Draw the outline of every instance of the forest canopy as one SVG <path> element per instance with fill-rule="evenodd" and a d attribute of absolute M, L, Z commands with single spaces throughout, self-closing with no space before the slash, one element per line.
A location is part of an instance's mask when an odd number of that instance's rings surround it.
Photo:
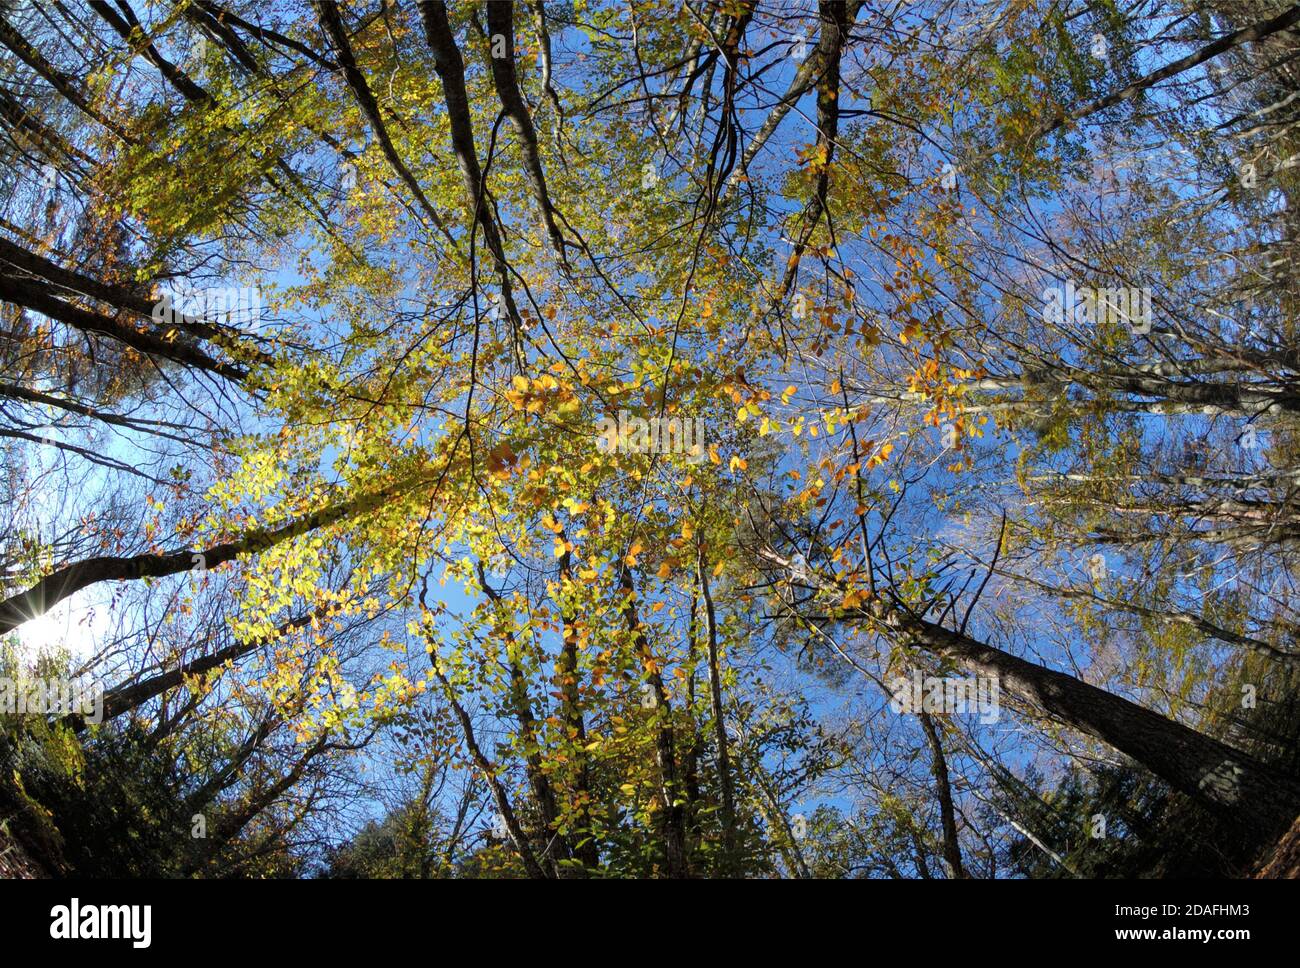
<path fill-rule="evenodd" d="M 42 874 L 95 876 L 1033 878 L 1253 874 L 1300 813 L 1300 375 L 1295 194 L 1300 188 L 1300 7 L 1272 0 L 545 0 L 501 1 L 3 0 L 0 10 L 0 827 Z"/>

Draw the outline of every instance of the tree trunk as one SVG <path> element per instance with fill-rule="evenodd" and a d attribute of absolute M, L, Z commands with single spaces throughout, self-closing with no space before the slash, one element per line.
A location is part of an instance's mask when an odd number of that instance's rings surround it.
<path fill-rule="evenodd" d="M 1029 662 L 964 635 L 882 606 L 873 610 L 915 647 L 954 660 L 974 674 L 997 679 L 1002 690 L 1073 728 L 1097 738 L 1137 761 L 1176 789 L 1208 807 L 1233 815 L 1249 827 L 1263 831 L 1286 829 L 1300 812 L 1300 784 L 1244 753 L 1206 735 L 1074 677 Z"/>

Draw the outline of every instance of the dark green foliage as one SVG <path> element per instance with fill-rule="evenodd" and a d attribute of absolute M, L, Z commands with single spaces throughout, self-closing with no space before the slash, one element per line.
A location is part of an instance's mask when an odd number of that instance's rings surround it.
<path fill-rule="evenodd" d="M 0 735 L 0 813 L 11 818 L 10 827 L 36 854 L 49 871 L 84 877 L 158 877 L 179 874 L 190 840 L 190 820 L 176 789 L 171 764 L 157 753 L 139 729 L 102 730 L 83 746 L 66 728 L 30 722 Z"/>

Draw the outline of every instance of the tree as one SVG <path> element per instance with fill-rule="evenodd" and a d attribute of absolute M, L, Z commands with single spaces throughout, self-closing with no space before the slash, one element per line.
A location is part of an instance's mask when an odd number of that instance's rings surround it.
<path fill-rule="evenodd" d="M 1050 3 L 668 3 L 107 3 L 0 10 L 0 143 L 8 197 L 0 216 L 0 425 L 12 514 L 0 553 L 0 633 L 38 653 L 61 644 L 44 629 L 70 613 L 94 631 L 61 670 L 104 683 L 106 726 L 72 714 L 14 728 L 107 759 L 121 735 L 165 776 L 177 810 L 205 817 L 207 836 L 158 864 L 183 875 L 323 871 L 334 876 L 987 876 L 1103 869 L 1125 851 L 1073 846 L 1038 777 L 1059 770 L 1063 804 L 1122 804 L 1136 829 L 1172 801 L 1238 829 L 1243 858 L 1300 814 L 1300 776 L 1232 691 L 1293 692 L 1296 417 L 1292 59 L 1300 15 L 1286 4 L 1099 4 L 1070 15 Z M 967 711 L 893 709 L 897 676 L 997 683 L 995 706 L 1025 727 L 1011 739 Z"/>

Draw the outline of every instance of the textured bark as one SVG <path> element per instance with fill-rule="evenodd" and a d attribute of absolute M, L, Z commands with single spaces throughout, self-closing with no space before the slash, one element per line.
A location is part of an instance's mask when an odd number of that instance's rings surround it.
<path fill-rule="evenodd" d="M 515 43 L 513 21 L 514 3 L 490 3 L 486 5 L 489 37 L 500 35 L 505 39 L 506 57 L 499 58 L 489 55 L 489 64 L 500 102 L 519 135 L 525 170 L 531 182 L 541 211 L 544 228 L 553 249 L 562 262 L 566 261 L 564 242 L 555 218 L 555 210 L 548 191 L 541 159 L 536 131 L 529 111 L 521 96 L 516 75 L 514 56 Z"/>
<path fill-rule="evenodd" d="M 576 748 L 577 767 L 573 785 L 573 795 L 576 802 L 581 843 L 574 847 L 574 855 L 587 869 L 594 870 L 600 865 L 599 851 L 595 841 L 591 808 L 591 782 L 589 757 L 586 751 L 586 732 L 578 682 L 578 664 L 579 636 L 576 626 L 576 616 L 566 609 L 562 615 L 562 647 L 556 670 L 557 687 L 561 697 L 560 717 Z M 572 582 L 572 554 L 566 550 L 559 561 L 562 584 Z M 559 536 L 563 541 L 567 537 L 561 532 Z"/>
<path fill-rule="evenodd" d="M 142 26 L 130 6 L 123 0 L 116 0 L 117 10 L 105 0 L 90 0 L 89 4 L 119 35 L 131 48 L 144 56 L 187 101 L 208 104 L 212 102 L 211 95 L 161 54 L 155 45 L 148 41 Z M 141 48 L 140 41 L 146 41 Z"/>
<path fill-rule="evenodd" d="M 107 690 L 104 697 L 103 718 L 108 720 L 138 707 L 153 698 L 181 685 L 185 679 L 203 675 L 229 662 L 233 662 L 295 629 L 303 627 L 312 620 L 312 615 L 305 615 L 279 626 L 276 635 L 268 639 L 257 639 L 247 642 L 235 642 L 207 655 L 145 679 Z M 80 714 L 71 714 L 63 720 L 75 731 L 82 731 L 87 725 Z"/>
<path fill-rule="evenodd" d="M 977 675 L 995 677 L 1003 691 L 1075 729 L 1099 739 L 1137 761 L 1178 790 L 1213 809 L 1232 814 L 1259 830 L 1281 830 L 1289 826 L 1300 811 L 1300 786 L 1294 780 L 1230 746 L 1161 715 L 1069 675 L 1042 667 L 930 622 L 877 607 L 874 617 L 881 618 L 908 644 L 953 660 Z"/>
<path fill-rule="evenodd" d="M 534 751 L 524 754 L 525 774 L 544 823 L 546 844 L 543 856 L 553 875 L 557 877 L 562 869 L 559 862 L 570 857 L 567 841 L 559 832 L 557 801 L 551 783 L 544 771 L 541 753 L 537 748 L 540 742 L 537 724 L 526 682 L 517 659 L 508 659 L 509 690 L 508 694 L 511 707 L 519 726 L 520 738 L 526 747 L 532 747 Z M 497 611 L 504 607 L 502 597 L 487 581 L 483 566 L 479 561 L 477 568 L 479 581 L 495 612 L 496 631 L 507 644 L 508 650 L 518 656 L 520 646 L 514 635 L 505 626 L 504 617 Z"/>
<path fill-rule="evenodd" d="M 430 655 L 432 669 L 461 726 L 463 737 L 472 759 L 488 785 L 500 815 L 529 876 L 535 879 L 547 879 L 552 876 L 536 859 L 495 769 L 477 742 L 472 723 L 465 709 L 455 697 L 451 686 L 438 665 L 436 651 Z"/>
<path fill-rule="evenodd" d="M 799 67 L 786 92 L 769 113 L 763 124 L 742 153 L 740 163 L 728 179 L 727 190 L 723 197 L 724 204 L 739 183 L 747 177 L 749 168 L 755 158 L 797 102 L 817 85 L 828 71 L 828 66 L 835 47 L 835 38 L 824 24 L 816 46 Z M 845 5 L 844 24 L 851 25 L 862 5 L 861 0 L 853 0 Z"/>
<path fill-rule="evenodd" d="M 490 207 L 487 203 L 485 179 L 479 163 L 473 135 L 471 114 L 464 76 L 464 63 L 452 33 L 444 2 L 436 0 L 419 4 L 425 28 L 426 39 L 435 56 L 435 69 L 442 83 L 451 131 L 452 146 L 461 171 L 471 217 L 480 227 L 497 275 L 504 307 L 514 329 L 513 347 L 517 365 L 522 368 L 522 319 L 514 300 L 510 271 L 499 232 Z"/>
<path fill-rule="evenodd" d="M 4 13 L 0 13 L 0 43 L 18 57 L 72 104 L 85 114 L 129 144 L 132 140 L 124 129 L 90 105 L 90 96 L 79 80 L 58 70 L 9 23 Z"/>
<path fill-rule="evenodd" d="M 154 310 L 159 300 L 130 287 L 93 278 L 78 270 L 66 268 L 39 254 L 27 250 L 0 236 L 0 273 L 4 263 L 31 277 L 31 285 L 38 286 L 44 281 L 67 292 L 92 299 L 150 322 L 151 328 Z M 196 318 L 174 313 L 174 328 L 200 339 L 211 340 L 229 340 L 238 335 L 229 329 L 208 323 Z M 272 357 L 253 348 L 252 352 L 261 362 L 270 362 Z"/>
<path fill-rule="evenodd" d="M 393 497 L 394 491 L 389 490 L 362 497 L 352 501 L 328 506 L 316 512 L 298 517 L 277 528 L 251 530 L 236 540 L 219 543 L 201 550 L 187 549 L 122 557 L 100 556 L 86 559 L 58 568 L 31 587 L 0 602 L 0 634 L 5 633 L 49 610 L 62 600 L 89 586 L 105 581 L 163 577 L 192 570 L 201 564 L 204 569 L 211 569 L 235 559 L 239 554 L 256 552 L 372 509 Z"/>
<path fill-rule="evenodd" d="M 630 570 L 624 566 L 620 570 L 620 585 L 624 600 L 623 608 L 625 620 L 644 665 L 653 670 L 646 675 L 655 697 L 655 715 L 661 720 L 656 733 L 656 760 L 659 774 L 660 795 L 663 802 L 662 819 L 666 873 L 669 878 L 681 878 L 689 876 L 685 829 L 685 811 L 678 801 L 682 793 L 678 779 L 675 755 L 675 739 L 667 697 L 662 678 L 653 664 L 654 658 L 634 606 L 635 591 Z"/>
<path fill-rule="evenodd" d="M 47 283 L 6 272 L 0 266 L 0 300 L 33 310 L 81 331 L 111 338 L 142 353 L 161 359 L 169 360 L 237 382 L 246 379 L 247 371 L 241 367 L 218 360 L 191 343 L 168 339 L 150 330 L 142 330 L 117 319 L 84 309 L 49 294 Z"/>
<path fill-rule="evenodd" d="M 326 1 L 316 3 L 319 20 L 331 42 L 347 84 L 366 118 L 389 164 L 412 193 L 431 222 L 446 237 L 454 243 L 442 219 L 407 166 L 396 151 L 382 118 L 378 104 L 353 56 L 349 40 L 336 3 Z"/>
<path fill-rule="evenodd" d="M 932 760 L 932 770 L 936 783 L 936 795 L 939 802 L 943 832 L 943 853 L 952 879 L 964 879 L 968 877 L 963 865 L 957 831 L 949 774 L 940 736 L 931 716 L 922 711 L 919 716 L 931 750 Z"/>
<path fill-rule="evenodd" d="M 1222 37 L 1187 56 L 1149 73 L 1118 91 L 1090 103 L 1070 114 L 1057 116 L 1033 134 L 1031 141 L 1044 136 L 1067 124 L 1131 99 L 1160 81 L 1176 76 L 1236 47 L 1261 40 L 1300 24 L 1300 6 L 1293 7 L 1266 21 L 1261 21 Z"/>
<path fill-rule="evenodd" d="M 717 752 L 717 766 L 722 795 L 723 841 L 729 860 L 735 847 L 735 799 L 730 759 L 729 740 L 727 736 L 722 699 L 716 613 L 710 588 L 706 559 L 701 548 L 697 557 L 697 568 L 704 608 L 707 649 L 711 708 Z"/>
<path fill-rule="evenodd" d="M 1265 832 L 1285 830 L 1300 813 L 1300 784 L 1289 776 L 1216 739 L 1077 678 L 1025 660 L 990 645 L 917 616 L 902 607 L 875 596 L 861 606 L 845 610 L 836 617 L 848 622 L 866 622 L 901 644 L 950 660 L 972 673 L 997 680 L 1001 691 L 1071 728 L 1098 739 L 1136 761 L 1176 789 L 1209 808 L 1231 816 L 1244 825 Z M 845 587 L 815 574 L 809 580 L 831 593 L 844 595 Z M 788 571 L 792 562 L 767 550 L 763 556 Z"/>

